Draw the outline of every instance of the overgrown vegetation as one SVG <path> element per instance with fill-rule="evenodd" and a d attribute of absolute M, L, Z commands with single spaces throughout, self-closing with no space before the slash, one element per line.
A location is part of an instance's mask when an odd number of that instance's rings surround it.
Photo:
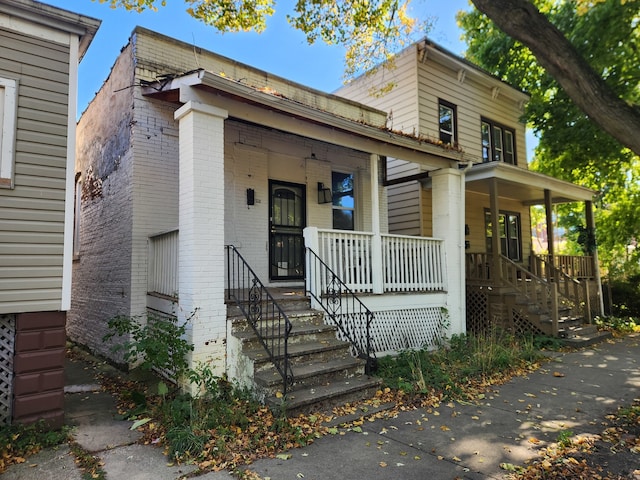
<path fill-rule="evenodd" d="M 640 332 L 640 320 L 632 317 L 604 317 L 606 318 L 597 317 L 593 320 L 600 330 L 608 330 L 615 334 L 619 334 L 623 335 L 634 332 Z"/>
<path fill-rule="evenodd" d="M 50 430 L 44 422 L 34 423 L 36 424 L 27 425 L 17 424 L 0 428 L 0 473 L 3 473 L 9 465 L 19 463 L 24 463 L 27 457 L 36 453 L 45 448 L 53 447 L 66 442 L 69 438 L 69 430 L 65 428 L 58 430 Z"/>
<path fill-rule="evenodd" d="M 516 337 L 505 332 L 495 331 L 490 334 L 481 336 L 465 335 L 454 335 L 449 341 L 447 347 L 432 351 L 425 349 L 403 351 L 398 356 L 379 359 L 377 373 L 388 387 L 401 390 L 407 393 L 426 393 L 430 391 L 443 391 L 446 398 L 462 398 L 470 385 L 485 383 L 505 374 L 511 374 L 529 367 L 539 359 L 539 348 L 559 345 L 543 337 Z"/>

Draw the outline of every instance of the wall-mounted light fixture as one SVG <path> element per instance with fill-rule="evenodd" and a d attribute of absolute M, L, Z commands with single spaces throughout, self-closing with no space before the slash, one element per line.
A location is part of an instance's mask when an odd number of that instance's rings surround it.
<path fill-rule="evenodd" d="M 326 187 L 325 186 L 322 182 L 318 182 L 318 203 L 321 204 L 331 203 L 332 201 L 332 193 L 330 188 Z"/>

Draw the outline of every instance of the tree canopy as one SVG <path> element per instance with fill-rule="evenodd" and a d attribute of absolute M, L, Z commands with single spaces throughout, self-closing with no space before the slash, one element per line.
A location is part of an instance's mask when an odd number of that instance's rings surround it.
<path fill-rule="evenodd" d="M 640 157 L 604 131 L 571 99 L 569 94 L 523 43 L 507 35 L 482 13 L 474 11 L 459 14 L 458 20 L 465 32 L 469 59 L 514 85 L 518 86 L 532 95 L 526 110 L 526 120 L 540 138 L 532 168 L 600 191 L 596 218 L 601 259 L 613 275 L 638 266 L 638 252 L 633 245 L 640 234 Z M 540 0 L 535 3 L 563 36 L 571 41 L 578 55 L 586 60 L 589 66 L 621 101 L 637 106 L 640 101 L 640 63 L 639 0 L 601 0 L 589 3 L 576 1 L 557 2 L 549 0 Z M 578 241 L 584 237 L 580 214 L 569 207 L 559 209 L 564 225 L 574 232 L 574 236 Z M 614 122 L 625 122 L 624 114 Z M 639 129 L 634 136 L 640 139 Z"/>

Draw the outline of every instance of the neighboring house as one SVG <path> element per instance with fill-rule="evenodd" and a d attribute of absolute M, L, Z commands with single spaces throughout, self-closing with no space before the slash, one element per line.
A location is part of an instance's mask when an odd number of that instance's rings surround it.
<path fill-rule="evenodd" d="M 288 407 L 300 406 L 339 393 L 350 395 L 377 385 L 362 372 L 376 354 L 435 344 L 443 334 L 461 333 L 465 330 L 463 185 L 462 154 L 456 149 L 386 128 L 387 113 L 343 98 L 317 91 L 142 28 L 136 28 L 114 65 L 109 77 L 81 117 L 77 129 L 76 188 L 80 192 L 78 246 L 73 267 L 73 295 L 67 330 L 69 337 L 118 362 L 123 362 L 102 339 L 108 331 L 107 321 L 115 316 L 175 315 L 181 323 L 188 319 L 188 339 L 195 345 L 190 364 L 209 363 L 216 373 L 255 387 L 260 395 L 273 399 L 286 389 Z M 388 235 L 387 194 L 382 184 L 386 156 L 417 164 L 430 175 L 433 212 L 428 237 Z"/>
<path fill-rule="evenodd" d="M 75 130 L 78 64 L 91 42 L 100 21 L 31 0 L 1 0 L 0 5 L 0 147 L 0 423 L 31 422 L 45 418 L 54 428 L 63 425 L 64 382 L 63 365 L 65 347 L 65 312 L 70 306 L 73 233 Z"/>
<path fill-rule="evenodd" d="M 592 201 L 595 191 L 528 170 L 525 145 L 525 126 L 521 120 L 528 96 L 429 40 L 424 40 L 410 46 L 395 58 L 395 68 L 379 70 L 356 79 L 339 90 L 338 94 L 388 112 L 390 128 L 460 148 L 469 164 L 465 169 L 465 233 L 467 296 L 467 331 L 479 331 L 493 325 L 500 325 L 514 330 L 568 336 L 587 332 L 579 326 L 589 322 L 594 314 L 602 314 L 602 299 L 595 247 L 590 256 L 578 257 L 555 255 L 553 241 L 548 242 L 548 255 L 535 255 L 532 250 L 530 210 L 531 205 L 543 205 L 546 210 L 548 239 L 553 240 L 553 205 L 566 202 L 584 202 L 586 227 L 594 235 Z M 420 165 L 400 159 L 389 159 L 388 178 L 389 232 L 401 234 L 429 236 L 433 234 L 431 219 L 439 207 L 433 203 L 432 176 Z M 392 83 L 395 87 L 383 95 L 371 94 Z"/>

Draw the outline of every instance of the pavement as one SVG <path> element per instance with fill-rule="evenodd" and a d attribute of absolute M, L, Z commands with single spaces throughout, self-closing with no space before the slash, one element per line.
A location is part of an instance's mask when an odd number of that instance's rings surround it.
<path fill-rule="evenodd" d="M 443 404 L 436 408 L 402 412 L 391 418 L 368 421 L 357 431 L 340 429 L 340 433 L 323 437 L 307 447 L 291 450 L 279 458 L 259 460 L 246 468 L 266 480 L 324 480 L 341 479 L 394 480 L 430 478 L 435 479 L 503 479 L 509 474 L 500 464 L 523 465 L 526 461 L 536 458 L 540 449 L 553 443 L 569 431 L 574 437 L 602 433 L 602 420 L 620 406 L 631 404 L 640 394 L 640 333 L 608 341 L 577 351 L 550 354 L 550 361 L 526 377 L 518 377 L 503 385 L 490 388 L 485 394 L 472 402 Z M 66 423 L 72 425 L 76 441 L 85 449 L 101 459 L 107 479 L 148 480 L 180 479 L 196 469 L 191 465 L 174 466 L 158 447 L 138 444 L 139 433 L 130 430 L 131 423 L 117 418 L 114 399 L 109 394 L 99 390 L 95 376 L 101 369 L 112 368 L 105 364 L 95 366 L 81 358 L 68 359 L 66 369 L 67 385 L 65 397 Z M 82 480 L 82 475 L 66 445 L 55 449 L 48 449 L 27 459 L 27 463 L 11 466 L 3 476 L 3 480 L 25 479 Z M 234 479 L 230 472 L 208 472 L 195 478 L 206 480 Z M 627 470 L 631 472 L 640 466 L 640 459 Z"/>

